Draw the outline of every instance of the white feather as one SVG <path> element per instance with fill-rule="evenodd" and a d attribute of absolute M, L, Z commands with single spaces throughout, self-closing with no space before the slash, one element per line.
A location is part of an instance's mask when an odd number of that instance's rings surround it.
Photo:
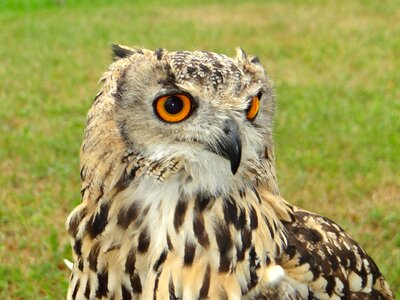
<path fill-rule="evenodd" d="M 70 261 L 66 259 L 63 259 L 63 260 L 65 264 L 68 268 L 69 269 L 72 271 L 73 269 L 73 263 Z"/>

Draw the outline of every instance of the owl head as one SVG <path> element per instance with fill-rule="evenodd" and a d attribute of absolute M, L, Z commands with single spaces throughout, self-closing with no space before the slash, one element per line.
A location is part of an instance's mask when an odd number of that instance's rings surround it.
<path fill-rule="evenodd" d="M 113 45 L 114 62 L 102 78 L 104 85 L 97 97 L 89 113 L 85 141 L 82 148 L 83 159 L 91 144 L 107 143 L 115 147 L 104 145 L 102 157 L 111 153 L 121 153 L 126 150 L 140 155 L 149 162 L 165 162 L 176 160 L 182 161 L 180 171 L 188 178 L 195 180 L 207 190 L 227 190 L 230 186 L 275 177 L 273 162 L 272 123 L 275 102 L 271 83 L 257 57 L 249 57 L 239 48 L 235 58 L 206 51 L 186 51 L 168 52 L 162 48 L 155 51 Z M 96 138 L 93 133 L 94 129 L 98 133 Z"/>

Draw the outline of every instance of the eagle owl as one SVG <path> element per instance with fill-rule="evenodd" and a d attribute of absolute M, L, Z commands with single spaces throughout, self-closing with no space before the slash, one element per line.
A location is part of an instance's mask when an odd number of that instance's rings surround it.
<path fill-rule="evenodd" d="M 72 211 L 66 223 L 71 239 L 74 259 L 67 299 L 367 299 L 395 299 L 389 287 L 373 260 L 343 229 L 329 219 L 293 206 L 280 196 L 275 171 L 272 126 L 275 102 L 271 83 L 257 57 L 250 57 L 239 49 L 235 58 L 206 51 L 188 51 L 168 52 L 162 48 L 154 51 L 113 45 L 114 61 L 102 77 L 103 86 L 97 95 L 88 114 L 81 155 L 82 202 Z"/>

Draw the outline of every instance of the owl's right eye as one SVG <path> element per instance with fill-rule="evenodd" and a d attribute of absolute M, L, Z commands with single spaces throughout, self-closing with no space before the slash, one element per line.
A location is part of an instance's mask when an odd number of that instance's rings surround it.
<path fill-rule="evenodd" d="M 184 120 L 189 117 L 191 113 L 193 108 L 192 101 L 187 95 L 181 94 L 177 94 L 171 95 L 162 96 L 156 99 L 153 104 L 156 115 L 162 120 L 169 123 L 176 123 Z"/>

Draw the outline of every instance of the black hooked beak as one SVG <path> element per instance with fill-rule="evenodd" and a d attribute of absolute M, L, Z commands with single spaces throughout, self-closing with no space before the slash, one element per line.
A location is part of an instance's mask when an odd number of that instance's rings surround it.
<path fill-rule="evenodd" d="M 227 120 L 225 124 L 223 131 L 223 135 L 217 141 L 216 145 L 210 145 L 211 151 L 229 160 L 231 165 L 231 170 L 233 174 L 236 174 L 240 164 L 241 160 L 242 147 L 238 127 L 235 121 L 231 120 Z"/>

